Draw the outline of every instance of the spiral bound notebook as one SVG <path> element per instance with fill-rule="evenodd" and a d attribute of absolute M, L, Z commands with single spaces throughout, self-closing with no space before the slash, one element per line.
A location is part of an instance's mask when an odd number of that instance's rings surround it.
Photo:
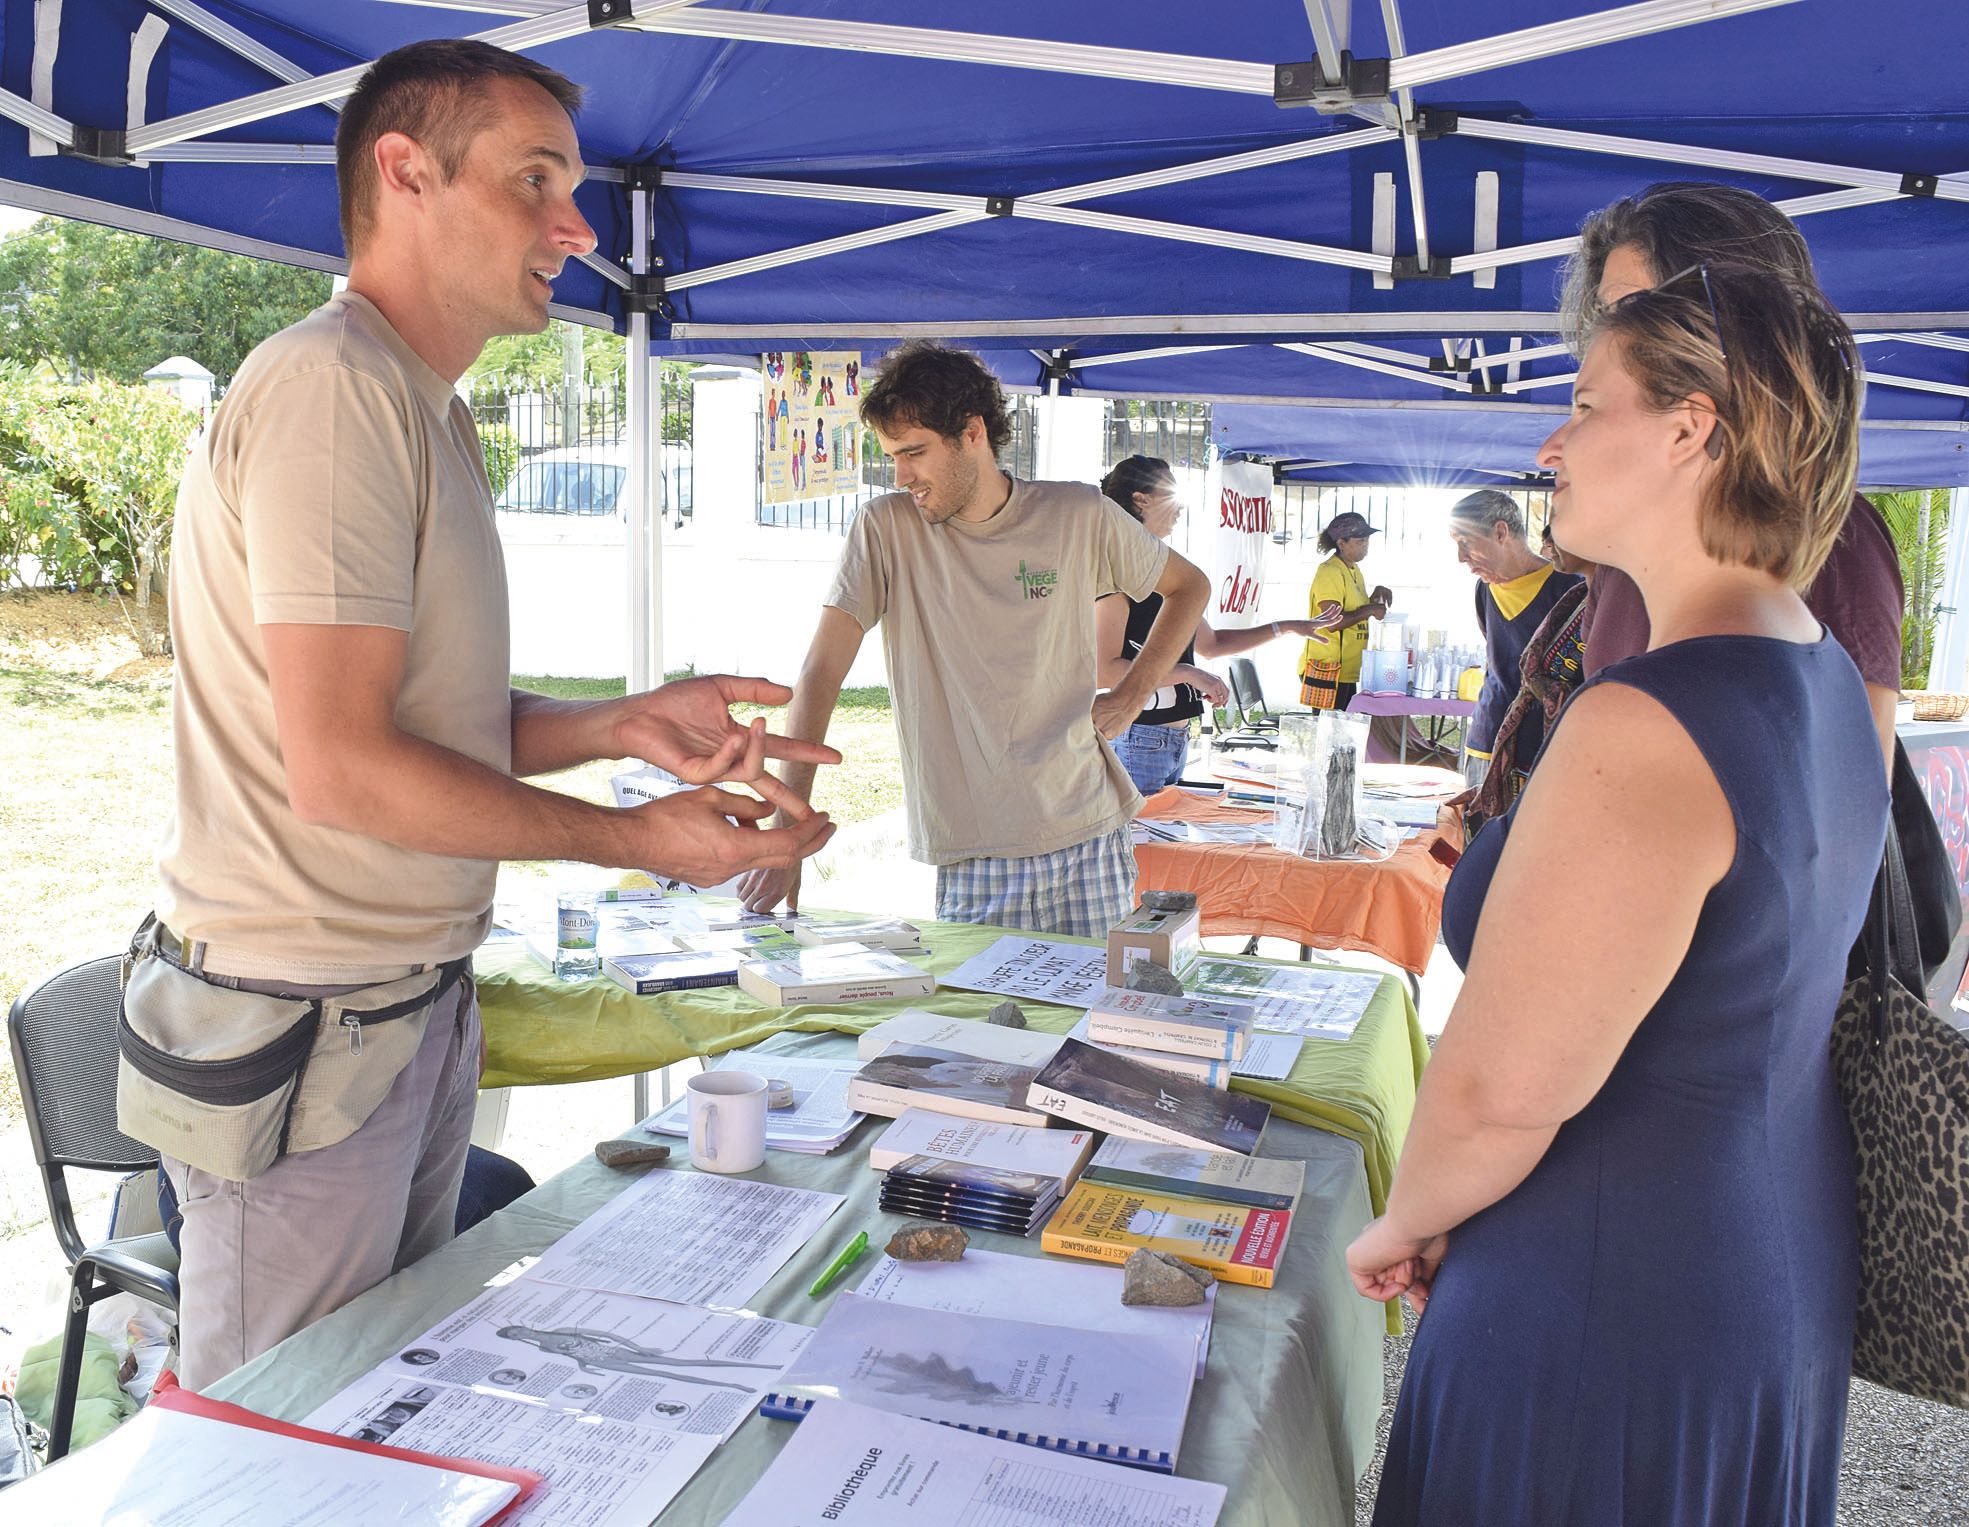
<path fill-rule="evenodd" d="M 836 1398 L 1004 1440 L 1166 1473 L 1174 1471 L 1197 1365 L 1195 1336 L 1085 1331 L 945 1310 L 913 1308 L 843 1293 L 836 1301 L 810 1343 L 761 1402 L 760 1413 L 771 1419 L 801 1420 L 816 1400 Z"/>

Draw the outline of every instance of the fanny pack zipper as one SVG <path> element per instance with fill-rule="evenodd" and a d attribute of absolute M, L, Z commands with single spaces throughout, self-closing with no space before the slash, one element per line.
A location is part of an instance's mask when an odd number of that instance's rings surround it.
<path fill-rule="evenodd" d="M 180 1094 L 216 1106 L 237 1106 L 258 1100 L 293 1078 L 311 1049 L 320 1018 L 320 1004 L 311 1002 L 298 1019 L 275 1040 L 250 1056 L 212 1060 L 188 1060 L 152 1045 L 133 1030 L 125 1019 L 118 1023 L 119 1050 L 138 1072 Z"/>

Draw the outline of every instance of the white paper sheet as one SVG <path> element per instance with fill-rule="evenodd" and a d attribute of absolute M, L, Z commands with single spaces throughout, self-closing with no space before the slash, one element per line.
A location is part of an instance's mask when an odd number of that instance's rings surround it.
<path fill-rule="evenodd" d="M 845 1201 L 842 1195 L 673 1168 L 653 1170 L 555 1243 L 530 1270 L 531 1278 L 570 1286 L 692 1304 L 743 1308 Z"/>
<path fill-rule="evenodd" d="M 1107 986 L 1105 947 L 1006 935 L 941 979 L 944 985 L 1085 1009 Z"/>
<path fill-rule="evenodd" d="M 794 1107 L 768 1110 L 765 1141 L 768 1147 L 821 1155 L 839 1146 L 865 1115 L 847 1106 L 847 1084 L 862 1064 L 861 1060 L 799 1057 L 782 1052 L 751 1049 L 731 1052 L 718 1058 L 708 1069 L 739 1069 L 787 1081 L 793 1089 Z M 687 1093 L 643 1123 L 645 1131 L 680 1137 L 688 1135 L 689 1098 Z"/>
<path fill-rule="evenodd" d="M 387 1432 L 390 1445 L 532 1469 L 547 1481 L 509 1520 L 513 1527 L 647 1527 L 719 1446 L 717 1435 L 669 1431 L 554 1409 L 546 1405 L 371 1373 L 310 1415 L 307 1425 L 351 1437 Z M 380 1515 L 358 1519 L 366 1525 L 392 1518 Z M 424 1520 L 406 1513 L 404 1521 Z"/>
<path fill-rule="evenodd" d="M 5 1491 L 1 1517 L 27 1527 L 214 1527 L 217 1523 L 264 1527 L 369 1527 L 380 1521 L 413 1521 L 447 1527 L 475 1527 L 498 1513 L 519 1491 L 512 1483 L 369 1453 L 333 1447 L 181 1412 L 148 1407 L 105 1439 Z"/>
<path fill-rule="evenodd" d="M 1049 1453 L 871 1409 L 842 1400 L 818 1402 L 773 1463 L 726 1521 L 725 1527 L 916 1527 L 931 1523 L 968 1527 L 1214 1527 L 1227 1493 L 1219 1484 L 1152 1474 L 1103 1462 Z"/>
<path fill-rule="evenodd" d="M 728 1437 L 813 1335 L 811 1328 L 747 1314 L 564 1287 L 523 1278 L 482 1294 L 402 1347 L 376 1370 L 386 1377 L 464 1388 L 655 1428 Z"/>
<path fill-rule="evenodd" d="M 1257 1011 L 1256 1022 L 1258 1029 L 1315 1039 L 1343 1041 L 1349 1038 L 1379 989 L 1382 977 L 1369 972 L 1331 970 L 1310 966 L 1268 965 L 1229 956 L 1201 955 L 1185 978 L 1192 993 L 1209 994 L 1251 1003 Z"/>
<path fill-rule="evenodd" d="M 1220 822 L 1201 823 L 1162 819 L 1138 818 L 1132 824 L 1136 844 L 1161 841 L 1192 844 L 1218 844 L 1272 846 L 1276 832 L 1271 817 L 1267 816 L 1248 823 Z"/>
<path fill-rule="evenodd" d="M 1197 1342 L 1199 1374 L 1206 1358 L 1217 1290 L 1213 1284 L 1202 1303 L 1184 1308 L 1124 1305 L 1120 1297 L 1125 1275 L 1122 1267 L 993 1253 L 973 1247 L 957 1262 L 901 1262 L 883 1255 L 855 1292 L 862 1297 L 912 1306 L 1100 1331 L 1162 1335 L 1172 1331 L 1186 1332 Z"/>

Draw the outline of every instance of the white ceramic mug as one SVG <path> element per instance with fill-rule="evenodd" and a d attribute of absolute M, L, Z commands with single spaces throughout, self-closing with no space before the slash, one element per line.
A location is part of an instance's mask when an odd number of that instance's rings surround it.
<path fill-rule="evenodd" d="M 692 1165 L 701 1170 L 727 1174 L 751 1171 L 763 1165 L 768 1104 L 768 1079 L 746 1070 L 709 1070 L 689 1079 L 689 1148 Z"/>

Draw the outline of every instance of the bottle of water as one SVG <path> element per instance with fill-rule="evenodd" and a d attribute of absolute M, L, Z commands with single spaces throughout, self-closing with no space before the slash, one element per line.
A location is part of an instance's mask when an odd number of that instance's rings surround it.
<path fill-rule="evenodd" d="M 597 944 L 598 915 L 594 874 L 587 865 L 562 865 L 556 876 L 556 938 L 554 973 L 558 979 L 571 982 L 589 980 L 600 974 L 600 965 Z"/>

